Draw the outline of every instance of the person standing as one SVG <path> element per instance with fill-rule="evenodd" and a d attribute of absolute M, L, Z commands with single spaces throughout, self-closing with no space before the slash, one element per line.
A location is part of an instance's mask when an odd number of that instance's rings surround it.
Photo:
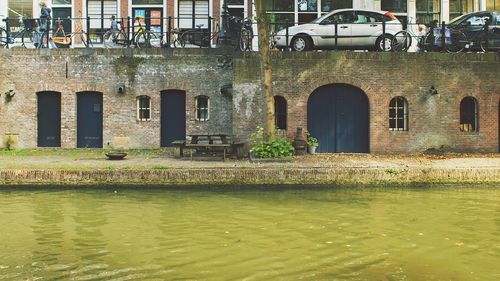
<path fill-rule="evenodd" d="M 39 5 L 41 9 L 40 14 L 40 29 L 41 31 L 50 30 L 51 10 L 47 5 L 47 2 L 42 0 L 43 1 L 40 1 Z"/>

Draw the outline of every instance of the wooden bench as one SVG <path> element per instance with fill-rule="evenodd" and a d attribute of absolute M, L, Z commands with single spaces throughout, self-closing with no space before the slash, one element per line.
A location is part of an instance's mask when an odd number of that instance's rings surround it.
<path fill-rule="evenodd" d="M 186 143 L 186 141 L 184 140 L 175 140 L 177 141 L 173 141 L 172 144 L 174 147 L 174 157 L 179 158 L 183 157 L 183 151 L 185 147 Z"/>
<path fill-rule="evenodd" d="M 188 143 L 184 145 L 184 149 L 189 149 L 190 151 L 190 155 L 191 161 L 193 158 L 193 150 L 198 150 L 202 149 L 206 150 L 210 152 L 223 152 L 223 161 L 227 160 L 226 159 L 227 151 L 231 146 L 231 144 L 223 143 L 215 143 L 217 144 L 211 143 L 195 143 L 197 144 L 192 143 Z"/>

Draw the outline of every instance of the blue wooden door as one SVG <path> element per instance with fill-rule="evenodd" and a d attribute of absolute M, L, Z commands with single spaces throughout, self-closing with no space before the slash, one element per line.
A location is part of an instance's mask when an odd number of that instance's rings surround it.
<path fill-rule="evenodd" d="M 369 116 L 368 101 L 366 96 L 363 91 L 356 87 L 344 84 L 334 84 L 321 87 L 314 91 L 309 98 L 308 102 L 307 119 L 309 133 L 318 139 L 319 145 L 316 152 L 331 153 L 341 152 L 352 153 L 356 153 L 369 152 Z"/>
<path fill-rule="evenodd" d="M 37 92 L 37 143 L 38 147 L 61 147 L 61 94 L 58 92 L 52 92 Z"/>
<path fill-rule="evenodd" d="M 185 140 L 186 136 L 186 126 L 185 109 L 186 103 L 184 91 L 176 90 L 161 91 L 161 147 L 171 147 L 174 140 Z"/>
<path fill-rule="evenodd" d="M 103 102 L 102 93 L 98 92 L 81 92 L 77 94 L 77 147 L 82 148 L 102 148 L 103 140 Z"/>

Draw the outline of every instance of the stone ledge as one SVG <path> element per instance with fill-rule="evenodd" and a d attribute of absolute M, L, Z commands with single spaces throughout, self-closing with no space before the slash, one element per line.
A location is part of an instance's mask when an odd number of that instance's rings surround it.
<path fill-rule="evenodd" d="M 0 186 L 6 187 L 20 185 L 99 185 L 107 186 L 126 185 L 203 185 L 226 184 L 252 185 L 261 184 L 307 184 L 311 185 L 320 184 L 330 184 L 345 185 L 356 184 L 367 185 L 406 184 L 435 184 L 458 183 L 463 184 L 500 183 L 500 168 L 425 169 L 361 168 L 321 168 L 317 167 L 303 168 L 274 168 L 218 168 L 196 169 L 197 168 L 150 170 L 94 170 L 76 171 L 54 170 L 0 170 Z"/>

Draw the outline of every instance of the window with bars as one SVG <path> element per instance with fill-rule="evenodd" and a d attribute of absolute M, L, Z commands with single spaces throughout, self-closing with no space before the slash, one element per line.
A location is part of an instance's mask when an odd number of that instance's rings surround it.
<path fill-rule="evenodd" d="M 389 108 L 389 130 L 394 131 L 408 131 L 408 103 L 404 97 L 399 96 L 394 98 L 390 101 Z"/>
<path fill-rule="evenodd" d="M 281 96 L 274 96 L 274 100 L 275 120 L 275 128 L 277 129 L 281 129 L 286 130 L 287 128 L 287 102 L 285 98 Z"/>
<path fill-rule="evenodd" d="M 195 100 L 196 112 L 196 120 L 199 121 L 205 121 L 209 120 L 209 108 L 210 104 L 209 97 L 205 96 L 197 96 Z"/>
<path fill-rule="evenodd" d="M 460 130 L 463 132 L 479 132 L 478 115 L 478 105 L 477 100 L 473 97 L 465 97 L 460 104 Z"/>
<path fill-rule="evenodd" d="M 147 121 L 151 119 L 151 100 L 149 96 L 141 96 L 137 97 L 137 119 L 140 121 Z"/>

